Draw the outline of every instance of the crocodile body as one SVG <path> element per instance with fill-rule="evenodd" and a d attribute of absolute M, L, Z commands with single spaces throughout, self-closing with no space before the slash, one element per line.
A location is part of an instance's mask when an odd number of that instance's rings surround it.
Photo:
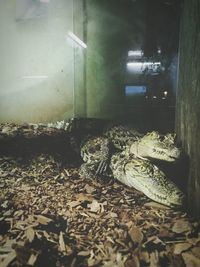
<path fill-rule="evenodd" d="M 113 177 L 121 182 L 142 192 L 151 199 L 158 202 L 171 207 L 180 207 L 183 205 L 184 195 L 173 182 L 169 180 L 163 172 L 148 159 L 171 161 L 170 162 L 177 160 L 180 156 L 180 150 L 175 145 L 174 136 L 170 134 L 162 136 L 155 132 L 142 135 L 135 130 L 129 131 L 125 128 L 118 126 L 114 126 L 104 132 L 103 136 L 91 138 L 82 145 L 81 152 L 82 157 L 85 163 L 81 167 L 81 174 L 91 178 L 97 175 L 107 175 L 110 170 Z M 141 141 L 143 145 L 141 151 L 137 148 Z"/>

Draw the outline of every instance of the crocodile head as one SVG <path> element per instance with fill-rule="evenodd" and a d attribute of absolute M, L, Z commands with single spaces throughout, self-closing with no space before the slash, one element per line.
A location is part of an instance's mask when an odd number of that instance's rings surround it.
<path fill-rule="evenodd" d="M 174 207 L 179 208 L 183 206 L 184 202 L 184 195 L 179 189 L 173 182 L 166 178 L 165 174 L 160 170 L 153 164 L 147 160 L 136 158 L 130 155 L 128 156 L 122 153 L 117 153 L 112 157 L 111 164 L 111 168 L 113 172 L 114 177 L 123 183 L 140 191 L 146 195 L 146 196 L 155 201 L 170 207 Z"/>
<path fill-rule="evenodd" d="M 130 153 L 142 158 L 153 159 L 162 160 L 170 162 L 173 162 L 179 159 L 181 155 L 181 150 L 175 144 L 175 139 L 173 135 L 172 134 L 168 134 L 165 136 L 161 135 L 157 132 L 153 131 L 155 132 L 147 133 L 144 137 L 140 138 L 137 142 L 132 143 L 129 149 L 129 153 Z"/>

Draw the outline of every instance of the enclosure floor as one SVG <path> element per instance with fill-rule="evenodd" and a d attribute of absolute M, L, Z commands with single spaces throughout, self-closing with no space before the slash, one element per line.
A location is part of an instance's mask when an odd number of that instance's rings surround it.
<path fill-rule="evenodd" d="M 184 212 L 174 210 L 151 201 L 138 191 L 129 188 L 113 180 L 90 180 L 79 176 L 78 169 L 61 161 L 58 157 L 46 154 L 38 154 L 28 158 L 4 156 L 0 157 L 1 172 L 0 189 L 1 193 L 0 198 L 1 202 L 0 213 L 0 266 L 24 266 L 59 267 L 64 266 L 68 267 L 83 266 L 128 267 L 149 266 L 153 267 L 160 266 L 200 266 L 200 230 L 199 223 L 195 221 Z"/>

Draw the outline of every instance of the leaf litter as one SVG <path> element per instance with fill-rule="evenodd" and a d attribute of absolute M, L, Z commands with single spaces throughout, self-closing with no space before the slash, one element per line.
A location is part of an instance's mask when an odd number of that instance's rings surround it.
<path fill-rule="evenodd" d="M 0 267 L 15 267 L 30 266 L 41 267 L 45 266 L 72 267 L 102 266 L 107 267 L 184 266 L 188 267 L 195 266 L 200 266 L 200 223 L 191 218 L 186 212 L 174 210 L 149 200 L 146 196 L 135 190 L 127 187 L 114 180 L 92 179 L 87 179 L 79 175 L 80 159 L 75 157 L 70 147 L 68 137 L 62 130 L 47 127 L 26 125 L 19 127 L 13 124 L 0 125 L 0 146 L 1 150 L 0 161 Z"/>

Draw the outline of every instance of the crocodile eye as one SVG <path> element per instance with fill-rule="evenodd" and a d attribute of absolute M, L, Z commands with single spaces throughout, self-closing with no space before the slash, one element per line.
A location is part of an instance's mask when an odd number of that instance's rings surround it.
<path fill-rule="evenodd" d="M 161 136 L 163 135 L 159 136 L 159 139 L 162 143 L 165 139 L 165 136 Z"/>
<path fill-rule="evenodd" d="M 101 146 L 99 144 L 95 146 L 95 150 L 100 150 Z"/>
<path fill-rule="evenodd" d="M 89 153 L 94 153 L 95 151 L 94 147 L 90 147 L 88 150 Z"/>
<path fill-rule="evenodd" d="M 115 157 L 113 160 L 113 164 L 116 164 L 117 160 Z"/>

